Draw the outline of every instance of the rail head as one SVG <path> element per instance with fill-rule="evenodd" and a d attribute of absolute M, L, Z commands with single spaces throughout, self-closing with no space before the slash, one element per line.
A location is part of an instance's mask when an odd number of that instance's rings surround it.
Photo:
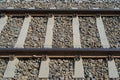
<path fill-rule="evenodd" d="M 89 56 L 93 57 L 91 56 L 95 57 L 99 57 L 102 56 L 100 57 L 112 55 L 113 56 L 120 57 L 120 49 L 118 48 L 119 49 L 115 48 L 113 49 L 97 48 L 92 49 L 88 48 L 82 48 L 84 49 L 80 48 L 0 48 L 0 57 L 5 56 L 13 55 L 18 56 L 24 57 L 27 56 L 31 56 L 35 55 L 41 57 L 39 56 L 45 55 L 53 57 L 69 57 L 67 56 L 72 57 L 76 56 L 74 55 L 82 56 L 91 57 Z"/>
<path fill-rule="evenodd" d="M 116 16 L 120 15 L 120 9 L 0 9 L 0 14 L 13 15 L 17 15 L 22 16 L 20 15 L 25 16 L 27 14 L 34 16 L 36 15 L 39 16 L 49 16 L 47 15 L 52 14 L 56 16 L 62 15 L 73 16 L 73 14 L 77 14 L 78 16 L 81 15 L 118 15 Z"/>

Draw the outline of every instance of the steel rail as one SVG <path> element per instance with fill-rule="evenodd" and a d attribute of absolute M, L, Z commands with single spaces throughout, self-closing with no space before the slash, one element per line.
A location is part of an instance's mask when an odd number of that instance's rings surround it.
<path fill-rule="evenodd" d="M 54 57 L 59 57 L 63 58 L 61 57 L 65 58 L 64 57 L 68 58 L 66 57 L 70 58 L 71 56 L 71 58 L 77 56 L 85 58 L 90 58 L 88 57 L 95 58 L 105 58 L 109 56 L 114 56 L 112 57 L 120 58 L 120 49 L 118 48 L 104 49 L 106 48 L 92 48 L 94 49 L 88 48 L 78 48 L 80 49 L 76 48 L 0 48 L 0 57 L 9 57 L 9 55 L 15 55 L 17 57 L 43 57 L 41 56 L 45 55 L 52 58 L 52 57 L 56 58 Z"/>
<path fill-rule="evenodd" d="M 66 16 L 64 15 L 68 16 L 72 16 L 76 15 L 81 16 L 94 16 L 98 15 L 105 16 L 115 16 L 113 15 L 119 16 L 120 14 L 120 9 L 0 9 L 0 14 L 4 15 L 2 14 L 8 15 L 23 16 L 27 15 L 36 16 L 47 16 L 52 15 L 59 16 L 63 15 Z"/>
<path fill-rule="evenodd" d="M 120 58 L 120 48 L 116 49 L 106 49 L 102 48 L 98 49 L 99 48 L 91 49 L 93 48 L 86 49 L 88 48 L 81 49 L 83 48 L 78 49 L 72 48 L 51 48 L 53 49 L 45 48 L 0 48 L 0 57 L 9 57 L 9 55 L 14 55 L 18 57 L 43 57 L 41 56 L 46 55 L 50 57 L 66 57 L 70 58 L 71 57 L 75 57 L 75 55 L 80 56 L 86 58 L 91 57 L 95 58 L 99 57 L 104 58 L 108 57 L 110 55 L 115 57 Z M 85 16 L 97 16 L 101 15 L 102 16 L 106 15 L 111 16 L 109 15 L 119 16 L 120 14 L 120 9 L 88 9 L 90 10 L 86 9 L 82 10 L 84 9 L 79 10 L 81 9 L 66 9 L 68 10 L 64 9 L 0 9 L 0 13 L 2 17 L 2 15 L 7 15 L 24 16 L 28 15 L 37 16 L 49 16 L 53 15 L 58 16 L 64 15 L 63 16 L 67 15 L 65 16 L 76 16 L 74 15 L 82 16 L 80 15 Z"/>

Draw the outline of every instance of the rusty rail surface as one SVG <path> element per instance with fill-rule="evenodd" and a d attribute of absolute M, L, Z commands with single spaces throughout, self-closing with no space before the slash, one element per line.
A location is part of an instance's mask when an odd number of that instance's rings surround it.
<path fill-rule="evenodd" d="M 119 49 L 115 48 L 108 49 L 102 48 L 92 48 L 94 49 L 88 48 L 0 48 L 0 57 L 9 57 L 9 55 L 14 55 L 18 57 L 43 57 L 41 56 L 45 55 L 49 57 L 66 57 L 70 58 L 71 56 L 71 58 L 77 56 L 85 58 L 90 58 L 88 57 L 95 58 L 105 58 L 109 56 L 114 56 L 112 57 L 120 58 L 120 49 L 118 48 Z"/>
<path fill-rule="evenodd" d="M 3 14 L 8 15 L 23 16 L 27 15 L 36 16 L 48 16 L 52 15 L 57 16 L 76 16 L 74 15 L 83 16 L 100 16 L 98 15 L 105 16 L 116 16 L 114 15 L 119 16 L 120 14 L 120 9 L 0 9 L 0 14 L 3 15 Z"/>

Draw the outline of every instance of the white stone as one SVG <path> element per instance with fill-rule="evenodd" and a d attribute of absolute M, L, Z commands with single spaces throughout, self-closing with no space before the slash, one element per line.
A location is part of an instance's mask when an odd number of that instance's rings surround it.
<path fill-rule="evenodd" d="M 31 16 L 27 17 L 24 19 L 23 25 L 21 30 L 16 44 L 15 43 L 15 48 L 24 48 L 24 44 L 27 34 L 29 26 L 29 24 L 31 20 Z"/>
<path fill-rule="evenodd" d="M 48 18 L 47 29 L 45 39 L 44 48 L 52 48 L 52 44 L 53 34 L 54 20 L 54 16 L 50 18 Z"/>
<path fill-rule="evenodd" d="M 110 45 L 107 38 L 105 31 L 103 22 L 101 17 L 97 17 L 96 20 L 97 27 L 100 37 L 101 43 L 104 49 L 105 48 L 110 48 Z"/>

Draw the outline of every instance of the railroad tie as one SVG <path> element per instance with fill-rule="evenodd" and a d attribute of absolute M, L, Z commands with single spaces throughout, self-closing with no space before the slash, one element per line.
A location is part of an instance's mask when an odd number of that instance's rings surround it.
<path fill-rule="evenodd" d="M 48 17 L 47 28 L 45 39 L 44 48 L 52 48 L 52 44 L 53 34 L 54 20 L 54 16 L 53 16 L 49 18 Z"/>
<path fill-rule="evenodd" d="M 39 68 L 39 73 L 38 77 L 41 79 L 48 79 L 49 77 L 49 60 L 50 62 L 49 57 L 47 60 L 41 61 L 40 70 Z"/>
<path fill-rule="evenodd" d="M 47 28 L 45 39 L 44 48 L 52 48 L 52 42 L 53 34 L 54 20 L 54 16 L 53 16 L 49 18 L 48 17 Z M 39 75 L 38 75 L 40 79 L 48 79 L 49 77 L 49 60 L 50 62 L 49 58 L 45 61 L 46 60 L 42 61 L 41 62 L 41 63 L 39 71 Z"/>
<path fill-rule="evenodd" d="M 24 44 L 27 34 L 29 26 L 29 24 L 31 21 L 31 16 L 30 15 L 26 17 L 25 17 L 22 28 L 19 35 L 18 39 L 15 45 L 15 48 L 24 48 Z"/>
<path fill-rule="evenodd" d="M 110 60 L 108 60 L 108 68 L 109 78 L 114 79 L 119 78 L 119 76 L 116 65 L 115 64 L 114 59 Z"/>
<path fill-rule="evenodd" d="M 6 24 L 8 19 L 8 16 L 4 15 L 6 16 L 0 18 L 0 34 Z"/>
<path fill-rule="evenodd" d="M 79 22 L 78 17 L 76 14 L 74 18 L 73 16 L 72 28 L 73 26 L 73 44 L 74 48 L 81 48 L 80 34 L 79 29 Z M 74 66 L 74 73 L 73 77 L 76 79 L 83 79 L 84 77 L 84 71 L 82 62 L 82 58 L 79 59 L 81 60 L 76 60 Z M 71 9 L 78 9 L 74 7 L 74 8 Z"/>
<path fill-rule="evenodd" d="M 76 14 L 74 18 L 73 16 L 72 28 L 73 26 L 73 44 L 74 48 L 81 48 L 80 34 L 79 29 L 79 22 L 78 17 Z M 76 60 L 74 66 L 74 73 L 73 77 L 76 79 L 83 79 L 84 77 L 84 71 L 82 62 L 82 58 L 79 59 L 81 60 Z M 74 7 L 73 7 L 72 9 L 78 9 Z"/>
<path fill-rule="evenodd" d="M 73 31 L 73 44 L 74 48 L 81 48 L 80 33 L 79 30 L 79 23 L 78 16 L 74 17 L 73 18 L 73 23 L 72 21 Z"/>
<path fill-rule="evenodd" d="M 79 59 L 81 60 L 76 60 L 74 66 L 74 73 L 73 78 L 78 79 L 84 79 L 84 70 L 82 60 L 82 58 Z"/>
<path fill-rule="evenodd" d="M 8 64 L 3 77 L 4 79 L 7 78 L 14 78 L 15 74 L 16 66 L 18 64 L 19 60 L 17 58 L 13 60 L 8 62 Z"/>
<path fill-rule="evenodd" d="M 101 43 L 104 49 L 105 48 L 110 48 L 110 45 L 107 38 L 105 31 L 103 22 L 101 16 L 97 16 L 96 19 L 97 28 L 100 36 Z"/>

